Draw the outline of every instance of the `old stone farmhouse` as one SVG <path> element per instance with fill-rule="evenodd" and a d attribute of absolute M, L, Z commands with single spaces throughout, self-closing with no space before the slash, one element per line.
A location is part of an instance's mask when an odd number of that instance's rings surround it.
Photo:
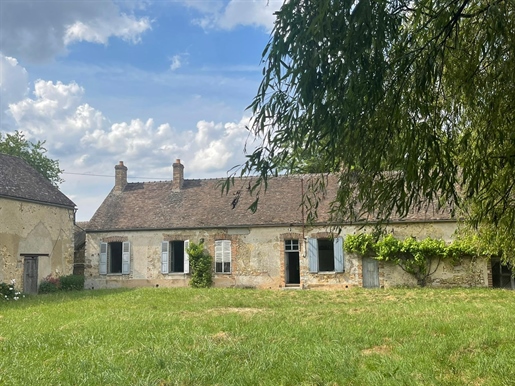
<path fill-rule="evenodd" d="M 0 282 L 8 282 L 14 278 L 20 285 L 25 293 L 37 293 L 38 286 L 42 279 L 51 274 L 71 274 L 73 268 L 74 246 L 73 241 L 75 204 L 26 162 L 20 158 L 0 153 Z"/>
<path fill-rule="evenodd" d="M 127 167 L 121 162 L 115 166 L 115 186 L 87 225 L 85 265 L 86 288 L 149 286 L 171 287 L 188 285 L 189 278 L 188 243 L 202 241 L 213 258 L 214 286 L 231 287 L 281 288 L 288 287 L 313 288 L 347 288 L 357 286 L 371 287 L 405 285 L 416 285 L 416 279 L 396 266 L 344 253 L 343 246 L 346 236 L 359 230 L 355 225 L 341 224 L 341 234 L 332 234 L 327 214 L 328 205 L 337 190 L 336 176 L 329 176 L 327 192 L 318 209 L 318 223 L 307 226 L 306 214 L 301 205 L 302 194 L 311 176 L 282 176 L 271 179 L 267 191 L 261 195 L 257 212 L 252 213 L 247 209 L 253 199 L 247 191 L 249 180 L 239 180 L 229 195 L 222 194 L 219 185 L 221 179 L 184 179 L 184 165 L 175 160 L 172 181 L 127 183 Z M 415 212 L 404 220 L 391 223 L 389 230 L 399 237 L 415 236 L 420 239 L 429 236 L 450 241 L 457 224 L 447 213 L 429 212 Z M 491 272 L 489 263 L 483 260 L 465 261 L 460 267 L 441 263 L 429 284 L 435 286 L 491 286 Z M 237 206 L 232 205 L 235 197 L 240 197 Z"/>

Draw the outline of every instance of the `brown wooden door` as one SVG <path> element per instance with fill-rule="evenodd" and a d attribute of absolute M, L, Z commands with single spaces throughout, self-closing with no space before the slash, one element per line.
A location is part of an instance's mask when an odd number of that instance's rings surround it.
<path fill-rule="evenodd" d="M 37 294 L 38 290 L 38 260 L 37 256 L 26 256 L 24 260 L 24 264 L 23 287 L 23 293 Z"/>

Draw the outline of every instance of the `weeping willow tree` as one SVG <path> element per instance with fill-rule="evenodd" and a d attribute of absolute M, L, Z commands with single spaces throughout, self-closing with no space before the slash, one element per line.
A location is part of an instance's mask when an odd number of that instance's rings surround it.
<path fill-rule="evenodd" d="M 314 158 L 329 170 L 339 170 L 339 191 L 332 207 L 333 219 L 340 221 L 357 221 L 372 213 L 379 219 L 406 216 L 410 210 L 430 203 L 459 209 L 473 227 L 482 228 L 492 244 L 497 244 L 505 260 L 515 260 L 509 252 L 509 240 L 515 240 L 515 206 L 514 202 L 515 162 L 515 40 L 514 0 L 425 0 L 415 1 L 369 0 L 288 0 L 279 11 L 271 37 L 263 53 L 263 79 L 250 107 L 254 117 L 249 129 L 260 143 L 234 175 L 256 175 L 250 190 L 258 192 L 266 187 L 267 179 L 283 170 L 297 171 L 306 158 Z M 503 240 L 495 238 L 495 229 L 502 229 L 498 234 Z M 323 178 L 314 185 L 323 185 Z"/>

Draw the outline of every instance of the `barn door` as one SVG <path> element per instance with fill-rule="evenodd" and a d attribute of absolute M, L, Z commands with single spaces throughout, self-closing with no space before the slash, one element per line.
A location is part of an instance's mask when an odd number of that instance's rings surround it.
<path fill-rule="evenodd" d="M 26 256 L 24 259 L 24 263 L 23 286 L 23 293 L 37 294 L 38 290 L 38 260 L 37 256 Z"/>
<path fill-rule="evenodd" d="M 379 288 L 379 271 L 378 262 L 376 259 L 365 257 L 363 257 L 362 262 L 362 266 L 363 288 Z"/>

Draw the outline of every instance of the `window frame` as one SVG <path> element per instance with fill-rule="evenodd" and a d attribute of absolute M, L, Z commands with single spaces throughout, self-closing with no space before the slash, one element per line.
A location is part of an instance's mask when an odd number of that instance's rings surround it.
<path fill-rule="evenodd" d="M 307 247 L 308 267 L 310 273 L 341 273 L 345 272 L 345 258 L 343 250 L 343 237 L 336 237 L 332 239 L 333 243 L 333 248 L 334 270 L 330 271 L 322 271 L 319 269 L 320 265 L 319 246 L 318 240 L 331 240 L 331 238 L 325 237 L 319 237 L 315 238 L 307 238 Z"/>
<path fill-rule="evenodd" d="M 161 273 L 165 275 L 172 274 L 190 274 L 189 256 L 187 252 L 189 245 L 189 240 L 166 240 L 161 242 Z M 172 254 L 173 243 L 182 242 L 183 244 L 183 271 L 171 271 L 172 267 L 172 259 L 174 258 Z"/>
<path fill-rule="evenodd" d="M 232 274 L 232 240 L 222 239 L 224 240 L 215 240 L 215 274 Z M 218 270 L 218 266 L 221 262 L 221 270 Z M 228 264 L 228 270 L 225 269 Z"/>
<path fill-rule="evenodd" d="M 131 246 L 129 241 L 113 241 L 109 242 L 100 242 L 99 265 L 99 275 L 129 275 L 131 270 L 131 264 L 130 260 L 131 256 Z M 113 243 L 121 243 L 121 272 L 112 272 L 112 254 L 111 249 Z"/>

